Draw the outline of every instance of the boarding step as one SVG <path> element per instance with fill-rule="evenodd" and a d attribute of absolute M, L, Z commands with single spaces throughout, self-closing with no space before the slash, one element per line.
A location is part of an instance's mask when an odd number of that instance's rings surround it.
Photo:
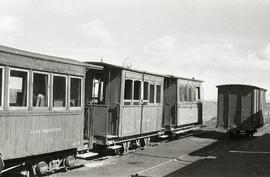
<path fill-rule="evenodd" d="M 99 153 L 90 152 L 86 152 L 88 153 L 77 154 L 76 157 L 81 159 L 85 159 L 99 155 L 97 154 Z"/>
<path fill-rule="evenodd" d="M 164 138 L 168 138 L 168 135 L 160 135 L 159 138 L 166 139 Z"/>
<path fill-rule="evenodd" d="M 200 128 L 196 126 L 188 126 L 190 127 L 186 127 L 182 129 L 174 131 L 173 133 L 176 134 L 180 134 L 190 131 L 198 130 Z"/>
<path fill-rule="evenodd" d="M 120 145 L 112 145 L 114 146 L 110 146 L 106 149 L 110 149 L 113 150 L 122 148 L 122 146 Z"/>

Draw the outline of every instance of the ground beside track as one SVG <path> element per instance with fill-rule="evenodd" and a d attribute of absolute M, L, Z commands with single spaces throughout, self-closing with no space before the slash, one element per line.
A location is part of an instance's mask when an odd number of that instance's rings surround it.
<path fill-rule="evenodd" d="M 200 160 L 196 163 L 191 165 L 184 168 L 178 169 L 165 177 L 176 177 L 180 176 L 187 177 L 216 177 L 214 176 L 223 177 L 270 177 L 270 170 L 269 166 L 270 162 L 270 126 L 268 125 L 256 134 L 254 138 L 250 138 L 246 142 L 238 144 L 237 146 L 227 146 L 230 148 L 224 150 L 224 152 L 218 154 L 217 158 L 213 160 L 205 159 Z M 210 147 L 202 149 L 198 151 L 193 153 L 197 155 L 207 155 L 214 148 Z M 243 136 L 231 141 L 243 140 L 245 137 Z"/>
<path fill-rule="evenodd" d="M 270 132 L 270 126 L 268 125 L 263 128 L 253 137 L 247 138 L 244 134 L 232 139 L 224 131 L 211 128 L 206 128 L 199 132 L 197 132 L 193 135 L 177 139 L 173 141 L 166 140 L 159 142 L 155 142 L 144 150 L 137 149 L 135 152 L 122 156 L 107 156 L 89 161 L 79 160 L 77 163 L 85 164 L 81 167 L 67 172 L 50 175 L 53 177 L 127 177 L 133 174 L 137 174 L 139 176 L 153 176 L 157 177 L 162 176 L 174 177 L 179 176 L 254 176 L 270 176 L 270 168 L 267 169 L 270 163 L 270 154 L 250 154 L 236 153 L 239 151 L 251 151 L 270 152 L 270 135 L 267 134 Z M 231 151 L 238 151 L 236 152 L 229 152 Z"/>

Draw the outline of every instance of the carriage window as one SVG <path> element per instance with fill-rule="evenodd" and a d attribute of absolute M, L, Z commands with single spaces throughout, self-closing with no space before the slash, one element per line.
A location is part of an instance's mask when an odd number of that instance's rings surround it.
<path fill-rule="evenodd" d="M 28 73 L 27 71 L 15 70 L 10 70 L 9 87 L 9 106 L 14 107 L 26 107 L 27 105 L 27 94 L 28 90 L 27 86 L 28 82 Z"/>
<path fill-rule="evenodd" d="M 71 78 L 70 81 L 70 107 L 81 107 L 81 79 L 79 78 Z"/>
<path fill-rule="evenodd" d="M 2 102 L 3 104 L 3 97 L 2 99 L 3 95 L 3 68 L 0 68 L 0 107 L 4 106 L 3 105 Z"/>
<path fill-rule="evenodd" d="M 184 100 L 185 91 L 185 87 L 181 86 L 179 88 L 179 98 L 180 102 L 183 102 Z"/>
<path fill-rule="evenodd" d="M 156 87 L 152 84 L 150 84 L 150 98 L 149 102 L 152 103 L 154 103 L 154 94 L 155 88 L 153 87 Z"/>
<path fill-rule="evenodd" d="M 184 101 L 188 101 L 188 88 L 187 85 L 184 89 Z"/>
<path fill-rule="evenodd" d="M 196 101 L 196 88 L 193 88 L 192 91 L 192 96 L 193 100 L 191 101 Z"/>
<path fill-rule="evenodd" d="M 189 100 L 190 102 L 193 101 L 193 88 L 191 87 L 188 88 L 189 92 Z"/>
<path fill-rule="evenodd" d="M 127 100 L 131 100 L 132 98 L 132 80 L 125 80 L 125 84 L 124 99 Z"/>
<path fill-rule="evenodd" d="M 148 96 L 149 84 L 148 82 L 144 82 L 144 94 L 143 98 L 144 100 L 148 100 Z"/>
<path fill-rule="evenodd" d="M 196 87 L 196 100 L 200 100 L 200 96 L 201 98 L 200 93 L 200 87 Z"/>
<path fill-rule="evenodd" d="M 33 106 L 36 107 L 47 107 L 48 105 L 48 85 L 49 79 L 48 81 L 49 75 L 47 74 L 37 73 L 33 73 Z"/>
<path fill-rule="evenodd" d="M 56 107 L 65 107 L 66 105 L 66 77 L 62 76 L 58 76 L 54 75 L 53 78 L 53 106 Z"/>
<path fill-rule="evenodd" d="M 160 85 L 156 85 L 156 103 L 160 103 L 161 101 L 161 86 Z"/>
<path fill-rule="evenodd" d="M 104 100 L 103 96 L 103 92 L 104 82 L 100 80 L 102 79 L 93 79 L 92 92 L 92 102 L 95 103 L 100 103 Z"/>
<path fill-rule="evenodd" d="M 135 81 L 134 84 L 134 92 L 133 99 L 136 100 L 140 100 L 141 88 L 141 81 Z"/>

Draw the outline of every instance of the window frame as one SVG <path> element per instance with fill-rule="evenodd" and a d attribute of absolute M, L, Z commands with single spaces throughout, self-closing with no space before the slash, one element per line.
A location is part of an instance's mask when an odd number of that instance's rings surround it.
<path fill-rule="evenodd" d="M 0 65 L 0 67 L 2 70 L 2 92 L 0 93 L 1 95 L 1 99 L 2 97 L 0 109 L 1 110 L 5 109 L 4 108 L 4 96 L 5 82 L 5 67 Z"/>
<path fill-rule="evenodd" d="M 134 84 L 134 80 L 132 79 L 127 78 L 125 79 L 124 88 L 124 99 L 123 97 L 124 101 L 124 105 L 130 105 L 128 106 L 133 105 L 133 96 Z M 125 99 L 125 91 L 126 87 L 125 89 L 126 83 L 127 80 L 131 81 L 131 88 L 130 93 L 131 91 L 130 95 L 131 93 L 131 98 L 129 99 Z M 130 104 L 125 104 L 128 103 Z"/>
<path fill-rule="evenodd" d="M 74 76 L 70 76 L 69 79 L 69 93 L 68 98 L 70 98 L 66 101 L 70 100 L 69 101 L 68 105 L 65 106 L 67 106 L 71 109 L 69 110 L 75 110 L 82 109 L 83 105 L 83 84 L 82 86 L 83 82 L 83 78 L 82 77 Z M 75 107 L 70 106 L 71 96 L 71 80 L 72 78 L 79 79 L 80 79 L 81 83 L 80 96 L 81 102 L 80 106 L 73 106 Z"/>
<path fill-rule="evenodd" d="M 97 104 L 104 104 L 105 97 L 103 96 L 105 95 L 104 90 L 105 92 L 104 86 L 105 88 L 104 80 L 100 78 L 95 78 L 95 76 L 92 80 L 92 86 L 91 90 L 92 89 L 90 97 L 92 101 L 92 103 Z M 94 84 L 94 80 L 98 80 L 99 87 L 101 88 L 100 92 L 98 89 L 98 92 L 97 97 L 93 97 L 93 92 L 95 87 L 94 86 L 95 82 Z M 97 102 L 96 102 L 93 100 L 97 100 Z M 83 79 L 82 76 L 81 78 Z"/>
<path fill-rule="evenodd" d="M 195 93 L 196 97 L 195 98 L 196 100 L 194 101 L 201 101 L 201 88 L 202 87 L 199 86 L 195 87 Z"/>
<path fill-rule="evenodd" d="M 185 85 L 181 84 L 181 86 L 180 84 L 178 88 L 179 96 L 179 102 L 184 103 L 182 102 L 186 102 L 185 99 L 185 91 L 186 93 L 185 88 L 186 90 Z"/>
<path fill-rule="evenodd" d="M 149 104 L 153 104 L 151 105 L 156 104 L 156 83 L 153 82 L 149 82 Z M 151 95 L 151 86 L 152 84 L 154 89 L 153 92 L 154 92 L 153 95 L 153 102 L 150 101 Z"/>
<path fill-rule="evenodd" d="M 10 67 L 8 70 L 8 93 L 7 98 L 8 96 L 7 102 L 7 106 L 8 110 L 28 110 L 29 106 L 29 93 L 30 95 L 29 87 L 30 89 L 29 84 L 29 76 L 30 70 L 13 67 Z M 13 71 L 17 71 L 26 72 L 27 74 L 27 95 L 26 106 L 10 106 L 10 76 L 12 69 Z"/>
<path fill-rule="evenodd" d="M 155 83 L 155 99 L 154 100 L 156 104 L 162 104 L 162 84 L 158 83 Z M 160 102 L 157 102 L 157 95 L 158 97 L 157 92 L 157 87 L 160 86 Z"/>
<path fill-rule="evenodd" d="M 142 81 L 140 80 L 133 80 L 132 89 L 133 90 L 132 95 L 132 105 L 136 105 L 134 106 L 140 105 L 142 98 L 141 99 L 142 95 Z M 134 99 L 135 89 L 135 82 L 139 82 L 140 84 L 139 91 L 138 96 L 139 94 L 139 99 Z M 134 104 L 135 103 L 137 104 Z"/>
<path fill-rule="evenodd" d="M 189 99 L 189 85 L 187 84 L 188 85 L 184 85 L 184 101 L 182 101 L 186 103 L 190 102 Z"/>
<path fill-rule="evenodd" d="M 48 93 L 47 98 L 47 106 L 43 107 L 38 107 L 34 106 L 34 104 L 32 101 L 32 105 L 31 105 L 34 111 L 35 110 L 41 110 L 39 109 L 45 110 L 43 109 L 49 110 L 50 106 L 50 101 L 51 95 L 50 90 L 51 80 L 50 73 L 48 72 L 39 71 L 33 70 L 32 73 L 32 78 L 31 82 L 32 86 L 32 94 L 31 99 L 33 99 L 33 90 L 34 84 L 33 86 L 34 82 L 34 74 L 41 74 L 46 75 L 48 76 L 48 80 L 47 93 Z"/>
<path fill-rule="evenodd" d="M 52 83 L 51 98 L 51 104 L 52 110 L 66 110 L 68 106 L 68 92 L 67 94 L 68 90 L 68 82 L 67 84 L 68 80 L 68 76 L 63 74 L 59 74 L 53 73 L 52 76 Z M 54 77 L 57 76 L 64 77 L 66 82 L 65 87 L 65 106 L 63 107 L 58 107 L 54 106 L 53 101 L 54 101 L 53 98 L 54 93 L 53 89 L 54 83 Z"/>
<path fill-rule="evenodd" d="M 148 104 L 149 103 L 150 95 L 150 81 L 142 81 L 143 84 L 142 89 L 143 87 L 142 94 L 142 98 L 143 104 Z M 148 87 L 147 88 L 147 97 L 149 98 L 145 99 L 144 98 L 145 94 L 144 96 L 145 91 L 144 86 L 146 82 Z"/>

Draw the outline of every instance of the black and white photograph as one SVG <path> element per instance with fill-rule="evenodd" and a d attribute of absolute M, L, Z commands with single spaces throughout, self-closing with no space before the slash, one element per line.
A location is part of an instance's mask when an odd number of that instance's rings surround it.
<path fill-rule="evenodd" d="M 270 0 L 0 0 L 0 177 L 270 177 L 270 8 Z"/>

